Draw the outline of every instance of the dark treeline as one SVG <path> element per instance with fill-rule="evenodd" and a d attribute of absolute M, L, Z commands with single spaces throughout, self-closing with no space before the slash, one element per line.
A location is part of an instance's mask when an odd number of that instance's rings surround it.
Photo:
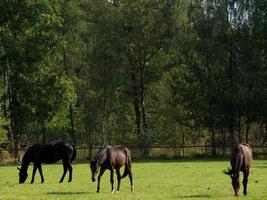
<path fill-rule="evenodd" d="M 147 146 L 157 144 L 179 146 L 185 144 L 211 144 L 214 148 L 212 153 L 216 154 L 216 145 L 230 145 L 236 142 L 248 142 L 254 144 L 265 144 L 267 137 L 267 17 L 267 1 L 261 0 L 112 0 L 0 0 L 0 7 L 0 143 L 15 149 L 26 143 L 40 142 L 69 141 L 77 145 L 96 146 L 104 144 L 120 144 L 143 147 L 143 156 L 149 155 Z M 14 157 L 19 153 L 14 151 Z"/>

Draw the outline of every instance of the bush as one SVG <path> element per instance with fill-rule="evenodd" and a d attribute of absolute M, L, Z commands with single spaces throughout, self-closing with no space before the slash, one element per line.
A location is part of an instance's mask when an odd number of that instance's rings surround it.
<path fill-rule="evenodd" d="M 12 158 L 9 152 L 0 148 L 0 164 L 4 164 L 8 163 L 12 161 Z"/>

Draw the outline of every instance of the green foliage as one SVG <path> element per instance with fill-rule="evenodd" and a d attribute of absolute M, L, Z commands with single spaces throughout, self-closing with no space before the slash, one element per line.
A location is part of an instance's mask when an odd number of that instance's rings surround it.
<path fill-rule="evenodd" d="M 235 140 L 265 144 L 266 140 L 267 109 L 266 32 L 266 4 L 261 1 L 186 1 L 144 0 L 140 1 L 124 0 L 109 1 L 103 0 L 81 1 L 33 0 L 10 1 L 2 0 L 0 4 L 0 73 L 1 77 L 0 94 L 1 103 L 0 116 L 4 118 L 10 131 L 8 136 L 14 144 L 19 144 L 23 140 L 38 141 L 47 134 L 48 142 L 63 139 L 72 141 L 76 138 L 79 144 L 93 145 L 110 144 L 144 145 L 155 144 L 177 145 L 203 143 L 208 144 L 230 144 Z M 261 130 L 260 136 L 256 135 L 257 129 Z"/>
<path fill-rule="evenodd" d="M 5 127 L 7 126 L 7 123 L 5 119 L 1 117 L 0 118 L 0 145 L 8 141 L 7 138 L 7 131 Z"/>

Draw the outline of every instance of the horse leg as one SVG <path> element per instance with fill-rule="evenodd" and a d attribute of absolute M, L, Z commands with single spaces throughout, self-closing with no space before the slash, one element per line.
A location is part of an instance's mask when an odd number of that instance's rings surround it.
<path fill-rule="evenodd" d="M 34 162 L 34 165 L 32 175 L 31 184 L 34 183 L 34 178 L 36 173 L 37 167 L 37 166 Z"/>
<path fill-rule="evenodd" d="M 68 167 L 67 168 L 67 163 L 63 161 L 63 174 L 59 182 L 60 183 L 62 183 L 66 174 Z"/>
<path fill-rule="evenodd" d="M 103 174 L 105 170 L 105 169 L 100 168 L 100 172 L 98 176 L 98 180 L 97 189 L 97 193 L 101 192 L 100 191 L 100 183 L 101 177 Z"/>
<path fill-rule="evenodd" d="M 118 183 L 117 188 L 117 192 L 121 191 L 120 190 L 121 176 L 119 168 L 117 169 L 116 170 L 117 177 Z"/>
<path fill-rule="evenodd" d="M 243 190 L 244 188 L 243 193 L 245 195 L 247 195 L 247 185 L 248 179 L 249 171 L 245 172 L 244 173 L 243 177 L 244 175 L 243 180 Z"/>
<path fill-rule="evenodd" d="M 73 169 L 70 163 L 69 164 L 68 162 L 67 167 L 69 171 L 69 178 L 68 182 L 71 182 L 72 180 L 72 171 Z"/>
<path fill-rule="evenodd" d="M 114 191 L 114 170 L 113 166 L 110 170 L 110 175 L 111 189 L 111 193 L 115 192 Z"/>
<path fill-rule="evenodd" d="M 41 183 L 45 182 L 44 181 L 44 177 L 43 176 L 41 164 L 37 164 L 37 167 L 41 177 Z"/>
<path fill-rule="evenodd" d="M 129 166 L 128 170 L 130 182 L 131 188 L 131 192 L 133 192 L 134 191 L 133 180 L 132 172 L 130 167 Z"/>

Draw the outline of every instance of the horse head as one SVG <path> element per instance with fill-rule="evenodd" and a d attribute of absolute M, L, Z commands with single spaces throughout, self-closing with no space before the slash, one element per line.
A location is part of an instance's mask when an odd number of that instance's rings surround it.
<path fill-rule="evenodd" d="M 235 196 L 239 196 L 240 184 L 238 175 L 234 173 L 232 169 L 228 168 L 228 170 L 223 170 L 223 173 L 230 176 L 232 180 L 232 184 L 235 194 Z"/>
<path fill-rule="evenodd" d="M 232 184 L 235 194 L 235 196 L 239 196 L 240 185 L 239 178 L 235 176 L 231 177 L 232 179 Z"/>
<path fill-rule="evenodd" d="M 98 177 L 100 166 L 96 160 L 91 160 L 90 167 L 92 175 L 92 181 L 95 182 L 97 175 Z"/>
<path fill-rule="evenodd" d="M 19 168 L 17 166 L 17 168 L 19 171 L 19 183 L 21 184 L 25 182 L 28 176 L 27 171 Z"/>

